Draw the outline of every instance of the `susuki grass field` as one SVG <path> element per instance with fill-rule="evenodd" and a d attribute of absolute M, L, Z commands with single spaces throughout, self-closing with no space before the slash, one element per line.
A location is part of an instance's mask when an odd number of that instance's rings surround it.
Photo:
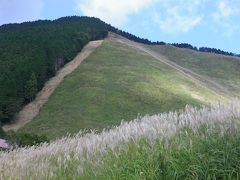
<path fill-rule="evenodd" d="M 67 137 L 50 143 L 34 147 L 16 149 L 8 153 L 0 152 L 0 179 L 238 179 L 240 176 L 240 140 L 239 124 L 240 116 L 240 102 L 236 100 L 227 105 L 217 105 L 211 108 L 203 107 L 199 109 L 188 106 L 182 111 L 165 113 L 151 116 L 147 116 L 128 122 L 122 122 L 120 126 L 98 133 L 93 132 L 83 135 L 80 134 L 73 137 Z"/>

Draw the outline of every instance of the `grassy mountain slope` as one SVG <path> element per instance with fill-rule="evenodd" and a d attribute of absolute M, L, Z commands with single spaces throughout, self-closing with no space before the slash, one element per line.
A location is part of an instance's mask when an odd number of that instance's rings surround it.
<path fill-rule="evenodd" d="M 72 59 L 82 48 L 88 41 L 105 38 L 108 31 L 112 31 L 136 42 L 140 42 L 146 44 L 165 44 L 160 42 L 152 42 L 146 39 L 140 38 L 111 26 L 96 18 L 72 16 L 74 17 L 66 17 L 51 21 L 49 20 L 41 20 L 33 22 L 29 22 L 18 24 L 9 24 L 0 26 L 0 94 L 0 122 L 3 123 L 14 121 L 16 113 L 27 103 L 33 99 L 38 91 L 42 88 L 44 84 L 50 77 L 54 76 L 57 70 Z M 226 81 L 220 83 L 225 84 L 225 82 L 234 96 L 239 90 L 239 83 L 238 79 L 234 79 L 236 74 L 226 77 L 222 77 L 222 70 L 221 68 L 216 71 L 212 71 L 220 81 L 225 78 Z M 239 67 L 239 64 L 233 63 L 234 71 Z M 212 55 L 211 59 L 218 57 L 222 58 L 224 56 L 218 56 Z M 216 65 L 215 62 L 211 63 L 213 68 Z M 231 72 L 232 67 L 228 68 Z"/>
<path fill-rule="evenodd" d="M 100 129 L 119 124 L 122 119 L 129 120 L 133 119 L 139 115 L 151 114 L 184 108 L 186 104 L 198 105 L 217 100 L 219 97 L 212 91 L 207 88 L 200 86 L 192 80 L 168 66 L 162 63 L 145 53 L 118 42 L 113 39 L 108 39 L 89 57 L 82 63 L 80 67 L 76 70 L 63 81 L 41 110 L 39 115 L 35 119 L 20 130 L 26 132 L 32 132 L 40 134 L 45 134 L 51 138 L 58 137 L 64 135 L 68 132 L 75 133 L 82 129 Z"/>
<path fill-rule="evenodd" d="M 208 53 L 202 53 L 194 51 L 187 49 L 182 49 L 167 45 L 161 46 L 147 46 L 156 52 L 164 56 L 171 61 L 196 73 L 204 77 L 204 79 L 208 79 L 217 83 L 226 89 L 224 93 L 227 93 L 232 96 L 240 96 L 240 70 L 239 72 L 240 66 L 240 58 L 220 55 Z"/>

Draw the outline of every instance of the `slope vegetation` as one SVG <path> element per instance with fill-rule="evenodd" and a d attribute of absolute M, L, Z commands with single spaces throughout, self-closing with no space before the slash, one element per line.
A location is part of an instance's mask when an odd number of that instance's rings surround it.
<path fill-rule="evenodd" d="M 208 53 L 202 53 L 194 51 L 187 49 L 182 49 L 167 45 L 161 46 L 147 46 L 147 47 L 171 62 L 176 64 L 179 66 L 195 73 L 196 74 L 192 76 L 198 77 L 204 83 L 216 91 L 218 91 L 222 94 L 226 96 L 227 95 L 233 97 L 240 97 L 240 70 L 239 72 L 240 64 L 240 58 L 220 55 Z"/>
<path fill-rule="evenodd" d="M 175 61 L 170 60 L 168 56 L 164 56 L 164 53 L 157 52 L 159 51 L 158 47 L 162 47 L 160 46 L 147 46 L 143 44 L 131 41 L 117 34 L 111 32 L 110 36 L 120 42 L 136 49 L 140 50 L 144 52 L 163 63 L 178 71 L 187 77 L 198 83 L 200 85 L 210 88 L 214 91 L 221 95 L 223 97 L 228 98 L 230 97 L 230 93 L 225 86 L 220 85 L 218 82 L 211 79 L 205 76 L 203 76 L 198 73 L 194 72 L 191 68 L 187 68 L 174 62 Z M 186 59 L 182 59 L 179 61 L 183 61 Z M 179 50 L 179 47 L 175 49 Z M 194 55 L 190 57 L 194 58 Z M 177 55 L 175 58 L 178 59 Z M 177 52 L 172 52 L 175 53 Z"/>
<path fill-rule="evenodd" d="M 42 108 L 39 114 L 35 119 L 20 130 L 26 132 L 31 132 L 48 135 L 51 138 L 59 137 L 68 133 L 75 133 L 82 129 L 100 129 L 119 124 L 122 119 L 127 120 L 133 119 L 140 115 L 151 114 L 184 108 L 186 104 L 196 105 L 209 103 L 221 99 L 220 95 L 204 86 L 197 83 L 194 79 L 190 78 L 183 73 L 160 61 L 144 51 L 120 42 L 118 38 L 109 38 L 90 56 L 71 74 L 67 76 Z"/>

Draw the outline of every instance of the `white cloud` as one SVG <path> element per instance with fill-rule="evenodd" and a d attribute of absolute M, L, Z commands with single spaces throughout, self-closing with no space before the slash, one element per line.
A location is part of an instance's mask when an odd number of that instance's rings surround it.
<path fill-rule="evenodd" d="M 189 12 L 195 13 L 193 12 L 195 11 L 197 11 L 195 10 L 201 7 L 204 7 L 206 2 L 208 1 L 206 0 L 186 0 L 184 1 L 180 1 L 180 7 L 181 5 L 184 10 L 184 8 Z"/>
<path fill-rule="evenodd" d="M 230 37 L 238 30 L 239 30 L 239 25 L 234 22 L 233 18 L 240 17 L 240 1 L 236 0 L 219 0 L 217 4 L 216 5 L 216 10 L 213 14 L 212 12 L 212 16 L 214 23 L 224 31 L 223 35 Z"/>
<path fill-rule="evenodd" d="M 154 0 L 77 0 L 77 4 L 78 8 L 84 15 L 97 17 L 107 22 L 117 26 L 121 25 L 127 21 L 129 15 L 133 13 L 137 13 L 144 8 L 152 4 Z"/>
<path fill-rule="evenodd" d="M 171 33 L 184 33 L 189 31 L 202 22 L 203 17 L 196 12 L 198 12 L 198 8 L 202 6 L 204 4 L 205 0 L 187 0 L 183 1 L 183 0 L 178 1 L 172 0 L 168 1 L 166 0 L 162 0 L 163 4 L 163 5 L 162 9 L 165 9 L 165 13 L 163 10 L 163 13 L 155 12 L 153 18 L 155 23 L 157 23 L 162 31 L 164 32 Z"/>
<path fill-rule="evenodd" d="M 42 13 L 43 4 L 42 0 L 0 0 L 0 24 L 11 23 L 21 22 L 25 21 L 29 21 L 38 19 L 42 18 L 41 12 Z"/>
<path fill-rule="evenodd" d="M 224 0 L 220 0 L 217 5 L 217 11 L 212 14 L 213 17 L 215 21 L 220 21 L 224 19 L 226 19 L 232 16 L 233 15 L 235 15 L 239 13 L 240 12 L 238 8 L 236 7 L 232 7 L 229 3 L 229 1 Z"/>

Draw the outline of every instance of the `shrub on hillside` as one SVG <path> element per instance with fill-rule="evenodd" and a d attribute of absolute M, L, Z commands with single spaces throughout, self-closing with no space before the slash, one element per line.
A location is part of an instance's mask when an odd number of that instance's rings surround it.
<path fill-rule="evenodd" d="M 12 144 L 16 144 L 18 146 L 22 147 L 29 146 L 38 145 L 42 143 L 49 142 L 49 139 L 44 135 L 31 134 L 25 133 L 20 133 L 10 132 L 9 134 L 8 132 L 7 138 Z"/>
<path fill-rule="evenodd" d="M 1 126 L 1 122 L 0 124 L 0 138 L 6 137 L 5 136 L 5 132 L 3 130 Z"/>

